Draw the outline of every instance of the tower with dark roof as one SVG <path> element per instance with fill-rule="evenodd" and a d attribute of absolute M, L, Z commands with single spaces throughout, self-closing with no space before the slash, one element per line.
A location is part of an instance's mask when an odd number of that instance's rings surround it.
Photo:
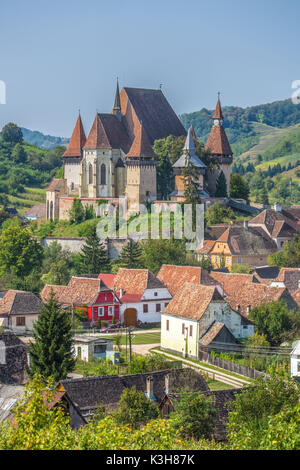
<path fill-rule="evenodd" d="M 156 164 L 157 156 L 153 150 L 146 132 L 146 131 L 141 123 L 129 151 L 126 156 L 127 177 L 126 180 L 126 194 L 129 213 L 139 212 L 139 205 L 156 200 L 156 187 L 157 183 L 156 172 Z"/>
<path fill-rule="evenodd" d="M 223 123 L 224 119 L 219 96 L 213 117 L 213 125 L 205 146 L 205 151 L 208 152 L 211 157 L 218 161 L 219 168 L 212 171 L 208 170 L 207 175 L 208 190 L 211 196 L 214 196 L 216 191 L 216 183 L 219 175 L 223 170 L 227 185 L 227 194 L 229 194 L 230 171 L 230 167 L 232 163 L 232 156 L 233 154 L 224 128 Z"/>

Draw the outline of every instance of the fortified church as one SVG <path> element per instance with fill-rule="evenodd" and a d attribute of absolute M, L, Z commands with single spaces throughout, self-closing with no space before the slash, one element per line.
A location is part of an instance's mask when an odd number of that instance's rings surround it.
<path fill-rule="evenodd" d="M 183 202 L 184 184 L 183 170 L 189 159 L 198 170 L 201 191 L 200 197 L 214 196 L 218 175 L 223 170 L 229 190 L 230 166 L 232 162 L 232 152 L 223 125 L 223 116 L 219 98 L 213 118 L 213 125 L 205 147 L 211 156 L 219 160 L 219 168 L 210 172 L 205 164 L 196 156 L 194 142 L 195 135 L 192 126 L 187 132 L 160 89 L 158 90 L 123 87 L 120 93 L 118 82 L 113 108 L 110 114 L 97 113 L 87 138 L 79 114 L 67 149 L 63 155 L 64 167 L 64 179 L 52 179 L 46 194 L 46 209 L 47 219 L 67 219 L 75 197 L 79 197 L 84 205 L 92 205 L 97 215 L 99 214 L 99 201 L 104 200 L 117 204 L 121 200 L 127 197 L 128 211 L 138 211 L 138 205 L 157 200 L 157 184 L 156 171 L 157 157 L 152 148 L 153 141 L 170 136 L 186 136 L 183 154 L 173 166 L 175 178 L 175 189 L 170 195 L 170 200 Z"/>

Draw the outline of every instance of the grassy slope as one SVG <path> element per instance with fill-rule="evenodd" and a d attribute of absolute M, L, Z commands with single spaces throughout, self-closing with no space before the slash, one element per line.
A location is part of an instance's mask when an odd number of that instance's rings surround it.
<path fill-rule="evenodd" d="M 24 214 L 28 209 L 37 204 L 44 204 L 46 199 L 46 190 L 42 188 L 38 188 L 26 187 L 25 192 L 17 194 L 19 195 L 17 196 L 8 195 L 9 202 L 11 206 L 16 208 L 20 214 Z"/>

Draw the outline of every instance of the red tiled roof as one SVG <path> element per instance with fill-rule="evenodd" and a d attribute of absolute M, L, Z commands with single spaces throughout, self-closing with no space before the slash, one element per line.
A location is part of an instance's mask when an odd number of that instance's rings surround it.
<path fill-rule="evenodd" d="M 86 140 L 86 138 L 80 114 L 79 114 L 70 140 L 69 143 L 67 150 L 64 152 L 63 157 L 81 157 L 82 155 L 82 148 L 84 147 Z"/>
<path fill-rule="evenodd" d="M 215 286 L 210 286 L 195 284 L 191 282 L 185 282 L 183 286 L 177 291 L 173 298 L 162 313 L 165 313 L 174 316 L 181 317 L 193 320 L 200 320 L 202 316 L 212 301 L 225 302 Z"/>
<path fill-rule="evenodd" d="M 237 291 L 239 289 L 246 283 L 253 282 L 258 282 L 254 275 L 252 274 L 225 273 L 212 271 L 209 275 L 213 278 L 221 285 L 225 292 L 229 295 L 234 295 Z"/>
<path fill-rule="evenodd" d="M 123 304 L 130 303 L 136 303 L 140 302 L 141 298 L 143 294 L 133 294 L 125 293 L 120 299 Z"/>
<path fill-rule="evenodd" d="M 113 288 L 114 280 L 116 276 L 116 274 L 102 273 L 100 273 L 98 277 L 98 279 L 102 279 L 106 286 L 112 289 Z"/>
<path fill-rule="evenodd" d="M 103 126 L 102 122 L 100 121 L 99 114 L 97 113 L 93 123 L 89 134 L 86 142 L 84 146 L 85 149 L 111 148 L 111 146 Z"/>
<path fill-rule="evenodd" d="M 222 111 L 220 100 L 219 98 L 217 102 L 217 103 L 213 117 L 213 119 L 224 119 L 224 117 Z"/>
<path fill-rule="evenodd" d="M 276 279 L 273 280 L 273 282 L 280 282 L 284 283 L 285 287 L 292 293 L 298 290 L 299 286 L 300 278 L 300 269 L 298 268 L 281 268 L 279 273 Z"/>
<path fill-rule="evenodd" d="M 233 152 L 232 151 L 225 131 L 222 125 L 217 126 L 213 125 L 205 146 L 205 150 L 210 152 L 210 154 L 215 155 L 232 156 Z"/>
<path fill-rule="evenodd" d="M 146 289 L 153 288 L 161 288 L 165 287 L 162 282 L 155 277 L 153 273 L 146 269 L 132 269 L 120 268 L 114 280 L 114 289 L 116 293 L 122 290 L 127 294 L 143 294 Z"/>
<path fill-rule="evenodd" d="M 163 284 L 167 286 L 169 291 L 172 296 L 174 296 L 178 290 L 182 287 L 185 282 L 189 282 L 195 284 L 200 284 L 205 285 L 214 286 L 218 284 L 208 273 L 207 271 L 200 267 L 189 266 L 185 266 L 167 265 L 163 264 L 161 268 L 157 275 L 157 277 Z"/>
<path fill-rule="evenodd" d="M 147 158 L 157 159 L 157 156 L 153 150 L 144 128 L 143 125 L 140 125 L 131 147 L 127 155 L 125 156 L 128 158 L 144 158 L 149 159 Z"/>
<path fill-rule="evenodd" d="M 257 227 L 231 226 L 218 239 L 215 244 L 213 252 L 217 254 L 218 246 L 218 242 L 227 243 L 232 255 L 251 255 L 255 256 L 272 254 L 273 252 L 277 251 L 277 245 L 267 234 L 261 227 Z M 219 250 L 221 254 L 224 251 L 223 248 Z"/>
<path fill-rule="evenodd" d="M 204 240 L 203 246 L 200 246 L 195 249 L 195 253 L 200 254 L 207 254 L 211 251 L 213 247 L 216 242 L 215 240 Z"/>
<path fill-rule="evenodd" d="M 297 223 L 295 220 L 288 217 L 282 212 L 276 211 L 272 209 L 266 209 L 249 221 L 249 226 L 254 226 L 258 225 L 263 226 L 266 232 L 272 237 L 291 237 L 295 234 L 297 227 Z"/>

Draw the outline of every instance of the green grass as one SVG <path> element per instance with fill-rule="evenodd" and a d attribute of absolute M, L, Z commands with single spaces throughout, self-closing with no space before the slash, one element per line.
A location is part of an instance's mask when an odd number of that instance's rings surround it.
<path fill-rule="evenodd" d="M 276 158 L 268 161 L 264 161 L 255 167 L 257 171 L 258 170 L 267 170 L 269 166 L 271 167 L 276 165 L 279 164 L 282 166 L 286 166 L 290 163 L 295 163 L 295 161 L 300 160 L 300 155 L 298 154 L 290 154 L 292 155 L 288 155 Z"/>
<path fill-rule="evenodd" d="M 226 384 L 213 379 L 207 378 L 206 377 L 206 381 L 210 389 L 210 390 L 214 391 L 219 390 L 232 389 L 233 387 L 232 385 Z"/>
<path fill-rule="evenodd" d="M 133 332 L 132 339 L 132 344 L 134 345 L 149 344 L 156 344 L 160 343 L 160 332 L 155 332 L 157 333 L 134 334 Z M 122 334 L 121 343 L 121 345 L 126 345 L 126 334 Z M 105 335 L 106 338 L 113 338 L 117 335 Z M 127 345 L 128 343 L 128 334 L 127 336 Z"/>

